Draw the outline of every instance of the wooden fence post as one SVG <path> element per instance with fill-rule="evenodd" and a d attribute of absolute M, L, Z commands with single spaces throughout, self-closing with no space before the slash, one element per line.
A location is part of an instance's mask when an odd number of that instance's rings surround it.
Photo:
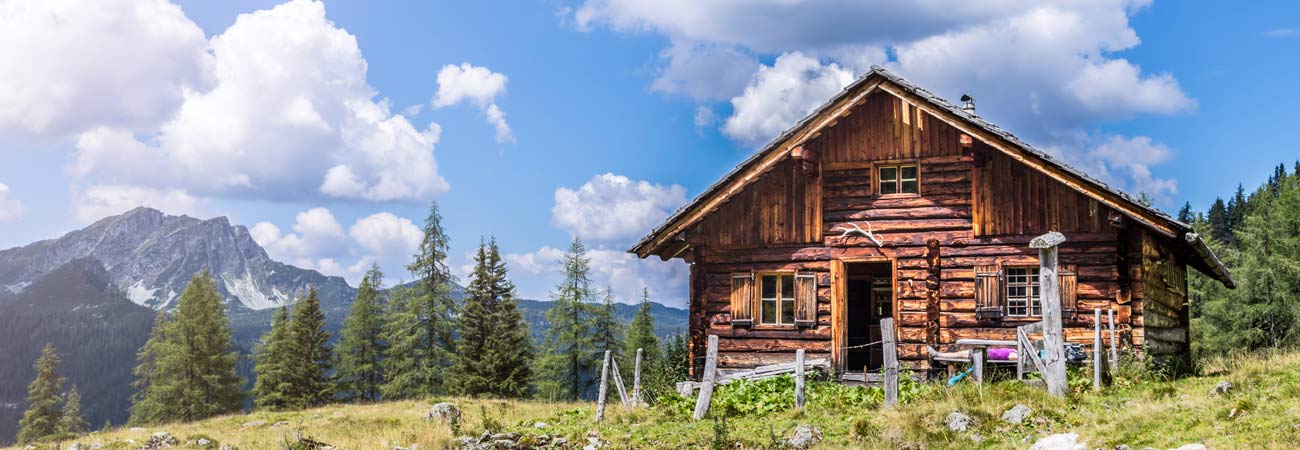
<path fill-rule="evenodd" d="M 1119 361 L 1117 349 L 1117 339 L 1115 327 L 1115 309 L 1109 309 L 1108 314 L 1110 345 L 1110 358 L 1108 368 L 1113 372 Z"/>
<path fill-rule="evenodd" d="M 1094 335 L 1093 358 L 1093 386 L 1095 390 L 1100 390 L 1101 384 L 1102 361 L 1105 350 L 1102 339 L 1101 322 L 1101 309 L 1095 309 L 1094 314 Z"/>
<path fill-rule="evenodd" d="M 718 337 L 715 335 L 709 335 L 708 340 L 706 358 L 706 362 L 704 370 L 702 384 L 694 412 L 693 419 L 698 420 L 702 419 L 709 409 L 711 398 L 713 393 L 717 370 Z"/>
<path fill-rule="evenodd" d="M 634 383 L 632 395 L 634 406 L 639 406 L 642 404 L 641 399 L 641 370 L 643 355 L 643 348 L 638 348 L 636 352 L 634 372 Z"/>
<path fill-rule="evenodd" d="M 606 403 L 606 399 L 608 391 L 608 378 L 612 355 L 611 351 L 606 350 L 604 354 L 603 363 L 601 373 L 601 378 L 599 386 L 597 402 L 596 421 L 598 422 L 603 419 Z"/>
<path fill-rule="evenodd" d="M 1040 277 L 1040 305 L 1043 311 L 1044 344 L 1046 357 L 1044 362 L 1046 370 L 1042 375 L 1051 396 L 1062 397 L 1067 393 L 1066 363 L 1064 352 L 1064 339 L 1062 317 L 1060 288 L 1058 276 L 1058 246 L 1066 240 L 1064 234 L 1053 231 L 1032 239 L 1029 247 L 1039 249 Z"/>
<path fill-rule="evenodd" d="M 898 404 L 899 375 L 896 344 L 895 339 L 894 322 L 892 318 L 885 318 L 881 320 L 881 328 L 884 376 L 884 394 L 886 407 L 891 407 Z"/>
<path fill-rule="evenodd" d="M 796 383 L 795 390 L 795 405 L 797 409 L 803 409 L 805 402 L 805 349 L 797 349 L 795 361 L 795 379 Z"/>
<path fill-rule="evenodd" d="M 985 357 L 984 349 L 979 348 L 973 348 L 970 355 L 972 360 L 973 372 L 973 380 L 978 384 L 982 384 L 984 379 Z"/>

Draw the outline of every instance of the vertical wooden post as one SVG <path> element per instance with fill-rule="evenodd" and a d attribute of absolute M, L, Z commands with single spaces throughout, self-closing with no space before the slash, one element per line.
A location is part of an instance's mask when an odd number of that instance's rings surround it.
<path fill-rule="evenodd" d="M 1115 327 L 1115 309 L 1109 309 L 1108 314 L 1110 346 L 1110 358 L 1108 367 L 1112 372 L 1118 363 L 1117 342 L 1117 337 Z"/>
<path fill-rule="evenodd" d="M 708 411 L 713 392 L 717 369 L 718 336 L 714 335 L 709 335 L 708 340 L 706 358 L 701 388 L 693 416 L 694 420 L 701 420 Z"/>
<path fill-rule="evenodd" d="M 895 340 L 894 322 L 892 318 L 885 318 L 881 320 L 881 330 L 884 373 L 884 389 L 885 403 L 886 407 L 892 407 L 898 403 L 898 381 L 899 372 L 898 367 L 897 352 Z"/>
<path fill-rule="evenodd" d="M 617 361 L 611 358 L 611 364 L 612 376 L 622 404 L 625 409 L 629 408 L 631 405 L 630 399 L 628 395 L 618 367 Z"/>
<path fill-rule="evenodd" d="M 971 351 L 971 356 L 973 368 L 973 380 L 977 383 L 982 383 L 984 379 L 985 355 L 983 348 L 973 348 Z"/>
<path fill-rule="evenodd" d="M 1101 309 L 1095 309 L 1094 314 L 1094 334 L 1093 357 L 1093 386 L 1095 390 L 1100 390 L 1101 385 L 1102 362 L 1105 351 L 1102 340 L 1101 321 Z"/>
<path fill-rule="evenodd" d="M 796 381 L 795 392 L 795 405 L 797 409 L 803 409 L 805 402 L 805 349 L 797 349 L 795 361 L 795 377 Z"/>
<path fill-rule="evenodd" d="M 1063 398 L 1068 389 L 1067 385 L 1060 289 L 1058 277 L 1058 246 L 1065 241 L 1065 236 L 1058 232 L 1053 231 L 1032 239 L 1029 247 L 1039 249 L 1040 277 L 1040 302 L 1043 312 L 1044 344 L 1046 357 L 1044 363 L 1046 370 L 1042 375 L 1050 395 Z"/>
<path fill-rule="evenodd" d="M 636 352 L 634 372 L 634 383 L 632 395 L 634 406 L 639 406 L 642 404 L 641 397 L 641 370 L 643 355 L 643 348 L 638 348 Z"/>
<path fill-rule="evenodd" d="M 608 378 L 612 355 L 611 351 L 606 350 L 604 354 L 601 376 L 598 393 L 597 404 L 596 419 L 597 423 L 603 419 L 606 403 L 606 399 L 608 391 Z"/>

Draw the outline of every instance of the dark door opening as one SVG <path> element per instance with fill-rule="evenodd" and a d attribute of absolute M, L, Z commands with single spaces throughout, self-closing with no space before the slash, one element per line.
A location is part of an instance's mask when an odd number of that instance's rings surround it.
<path fill-rule="evenodd" d="M 846 319 L 846 372 L 870 372 L 879 370 L 883 363 L 882 347 L 878 344 L 866 345 L 881 341 L 880 320 L 893 315 L 892 276 L 891 277 L 892 264 L 888 262 L 846 263 L 847 280 L 846 293 L 847 298 Z"/>

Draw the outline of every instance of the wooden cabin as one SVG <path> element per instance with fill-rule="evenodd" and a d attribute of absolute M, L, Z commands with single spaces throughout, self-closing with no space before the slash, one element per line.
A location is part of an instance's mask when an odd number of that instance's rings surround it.
<path fill-rule="evenodd" d="M 765 147 L 660 225 L 629 251 L 641 257 L 681 258 L 690 265 L 690 338 L 694 377 L 702 366 L 707 336 L 718 335 L 720 372 L 791 361 L 796 349 L 804 349 L 810 358 L 829 357 L 838 374 L 872 373 L 881 367 L 881 346 L 862 346 L 880 340 L 879 319 L 891 316 L 897 325 L 898 356 L 903 368 L 930 369 L 927 347 L 946 350 L 962 338 L 1014 339 L 1015 327 L 1040 321 L 1038 252 L 1027 245 L 1032 238 L 1052 230 L 1065 234 L 1067 241 L 1059 247 L 1061 299 L 1067 341 L 1092 343 L 1094 309 L 1115 310 L 1120 344 L 1172 362 L 1186 361 L 1189 353 L 1187 270 L 1189 266 L 1233 288 L 1231 275 L 1191 227 L 1035 149 L 1005 131 L 877 66 Z"/>

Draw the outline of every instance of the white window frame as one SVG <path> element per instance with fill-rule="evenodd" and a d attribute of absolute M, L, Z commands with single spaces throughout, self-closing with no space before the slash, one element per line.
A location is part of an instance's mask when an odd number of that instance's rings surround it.
<path fill-rule="evenodd" d="M 1040 275 L 1039 267 L 1033 266 L 1010 266 L 1003 269 L 1003 278 L 1004 309 L 1008 317 L 1038 317 L 1042 315 Z"/>

